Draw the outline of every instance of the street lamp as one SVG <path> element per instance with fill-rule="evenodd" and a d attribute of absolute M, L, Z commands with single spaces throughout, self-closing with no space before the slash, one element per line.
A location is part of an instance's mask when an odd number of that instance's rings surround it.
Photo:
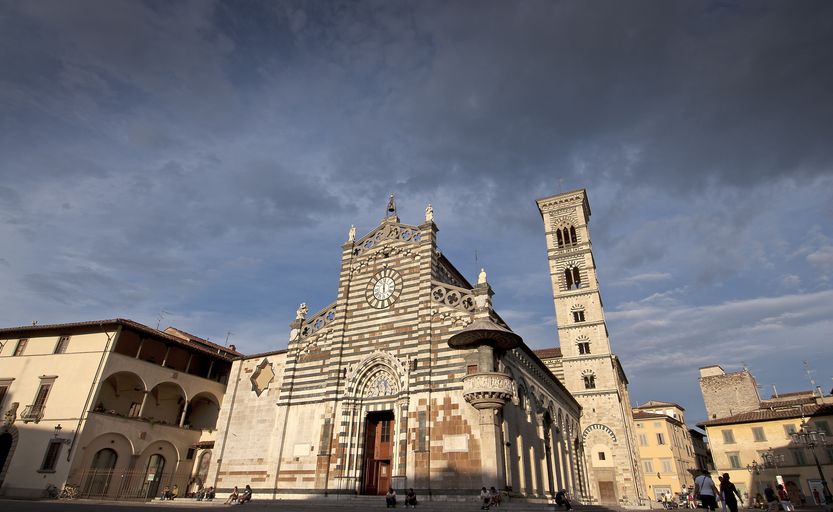
<path fill-rule="evenodd" d="M 764 462 L 764 467 L 767 468 L 773 467 L 777 476 L 778 473 L 778 463 L 783 463 L 785 459 L 784 454 L 777 454 L 772 451 L 771 447 L 768 452 L 763 452 L 760 454 Z"/>
<path fill-rule="evenodd" d="M 826 433 L 813 430 L 807 430 L 807 423 L 802 423 L 800 431 L 791 433 L 792 440 L 796 445 L 809 447 L 814 459 L 819 475 L 819 477 L 822 481 L 825 503 L 829 504 L 833 503 L 833 498 L 830 491 L 817 456 L 815 452 L 815 445 L 826 445 Z"/>

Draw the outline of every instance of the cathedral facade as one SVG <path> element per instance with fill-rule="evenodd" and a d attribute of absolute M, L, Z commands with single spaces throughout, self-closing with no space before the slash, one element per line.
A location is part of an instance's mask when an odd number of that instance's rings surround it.
<path fill-rule="evenodd" d="M 589 471 L 590 496 L 593 501 L 626 506 L 644 506 L 647 499 L 634 432 L 634 422 L 628 391 L 628 381 L 621 363 L 612 350 L 605 320 L 588 225 L 591 212 L 586 191 L 582 189 L 537 200 L 544 224 L 560 351 L 540 351 L 540 355 L 581 405 L 581 438 Z"/>
<path fill-rule="evenodd" d="M 288 349 L 243 357 L 234 361 L 217 425 L 214 459 L 206 482 L 222 491 L 249 483 L 259 497 L 343 494 L 380 495 L 391 487 L 399 491 L 412 487 L 424 499 L 442 499 L 477 494 L 482 486 L 493 486 L 512 495 L 533 499 L 549 498 L 560 489 L 568 489 L 575 498 L 589 498 L 592 492 L 584 448 L 589 435 L 581 430 L 582 405 L 491 306 L 492 291 L 484 271 L 473 286 L 437 248 L 437 229 L 430 204 L 420 225 L 401 224 L 391 197 L 387 216 L 372 231 L 357 239 L 354 227 L 340 250 L 341 268 L 334 302 L 311 314 L 303 303 L 290 327 Z M 611 425 L 621 440 L 623 423 Z M 595 447 L 597 434 L 594 430 L 589 437 Z M 612 392 L 623 392 L 611 381 Z"/>

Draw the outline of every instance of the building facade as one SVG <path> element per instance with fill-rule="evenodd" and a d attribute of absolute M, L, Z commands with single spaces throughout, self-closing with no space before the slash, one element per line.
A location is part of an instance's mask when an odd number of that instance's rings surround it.
<path fill-rule="evenodd" d="M 422 225 L 401 224 L 391 197 L 388 215 L 377 227 L 358 239 L 353 227 L 340 251 L 341 268 L 335 300 L 311 315 L 303 303 L 291 325 L 287 349 L 244 357 L 232 363 L 232 382 L 219 416 L 216 452 L 219 462 L 210 470 L 209 481 L 222 490 L 250 483 L 256 494 L 264 497 L 333 494 L 384 494 L 389 487 L 400 490 L 413 487 L 425 500 L 476 494 L 482 486 L 493 486 L 519 497 L 543 500 L 564 487 L 584 496 L 588 482 L 579 427 L 581 406 L 491 307 L 492 290 L 483 271 L 473 286 L 437 248 L 437 229 L 430 204 Z"/>
<path fill-rule="evenodd" d="M 665 493 L 676 497 L 677 493 L 686 493 L 693 487 L 697 464 L 694 448 L 684 416 L 684 410 L 680 405 L 668 402 L 652 401 L 633 408 L 637 442 L 644 478 L 645 486 L 653 499 L 658 501 Z"/>
<path fill-rule="evenodd" d="M 639 454 L 634 439 L 634 425 L 625 372 L 618 358 L 613 354 L 608 335 L 593 255 L 588 224 L 591 212 L 585 189 L 581 189 L 540 199 L 536 202 L 543 219 L 561 357 L 554 365 L 560 364 L 564 383 L 582 407 L 581 436 L 590 472 L 590 494 L 601 503 L 634 506 L 644 505 L 647 498 L 639 463 Z"/>
<path fill-rule="evenodd" d="M 177 484 L 185 492 L 205 478 L 211 458 L 212 434 L 224 395 L 232 358 L 240 354 L 177 330 L 161 332 L 127 319 L 52 325 L 38 325 L 0 329 L 0 408 L 3 412 L 3 422 L 0 426 L 0 497 L 43 497 L 47 484 L 61 489 L 65 483 L 76 485 L 83 497 L 140 499 L 157 496 L 162 486 Z"/>
<path fill-rule="evenodd" d="M 729 473 L 731 479 L 742 493 L 753 498 L 764 491 L 765 486 L 784 485 L 795 504 L 824 501 L 826 478 L 827 490 L 832 487 L 830 479 L 833 474 L 833 446 L 830 442 L 831 427 L 833 427 L 833 396 L 823 394 L 821 390 L 786 393 L 760 400 L 754 377 L 748 370 L 726 373 L 719 365 L 700 368 L 700 384 L 709 419 L 698 426 L 706 430 L 718 474 Z M 812 446 L 796 442 L 791 433 L 811 430 L 825 434 L 826 440 Z"/>

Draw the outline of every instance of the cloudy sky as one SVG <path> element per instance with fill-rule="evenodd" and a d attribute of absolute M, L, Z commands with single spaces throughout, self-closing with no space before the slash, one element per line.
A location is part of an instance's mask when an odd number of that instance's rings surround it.
<path fill-rule="evenodd" d="M 396 192 L 402 222 L 419 224 L 428 201 L 434 206 L 442 251 L 471 279 L 486 266 L 499 312 L 534 349 L 557 344 L 542 225 L 534 199 L 574 188 L 587 188 L 593 213 L 590 226 L 614 349 L 625 363 L 634 401 L 673 400 L 688 408 L 690 421 L 705 418 L 697 381 L 697 367 L 719 363 L 729 370 L 750 367 L 766 394 L 810 388 L 803 360 L 827 392 L 833 381 L 833 2 L 530 2 L 226 2 L 50 1 L 0 3 L 0 326 L 126 317 L 154 326 L 174 325 L 213 340 L 233 342 L 246 353 L 282 348 L 299 301 L 314 311 L 334 301 L 341 246 L 352 223 L 362 235 L 381 220 L 389 192 Z"/>

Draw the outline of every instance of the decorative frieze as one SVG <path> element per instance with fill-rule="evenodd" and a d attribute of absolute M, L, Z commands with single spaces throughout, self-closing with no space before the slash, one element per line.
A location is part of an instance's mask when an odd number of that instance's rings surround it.
<path fill-rule="evenodd" d="M 446 284 L 433 282 L 431 295 L 433 301 L 473 314 L 476 307 L 476 301 L 470 290 L 453 286 Z"/>
<path fill-rule="evenodd" d="M 305 321 L 301 329 L 300 336 L 305 337 L 315 333 L 333 321 L 336 317 L 336 303 L 334 302 L 317 313 L 310 319 Z"/>
<path fill-rule="evenodd" d="M 353 255 L 358 256 L 387 240 L 397 240 L 417 244 L 422 241 L 422 235 L 418 227 L 404 224 L 384 224 L 361 239 L 355 244 Z"/>
<path fill-rule="evenodd" d="M 504 404 L 510 400 L 514 393 L 513 379 L 504 373 L 490 372 L 468 374 L 463 379 L 463 395 L 466 401 L 477 409 L 494 408 L 502 408 Z"/>

